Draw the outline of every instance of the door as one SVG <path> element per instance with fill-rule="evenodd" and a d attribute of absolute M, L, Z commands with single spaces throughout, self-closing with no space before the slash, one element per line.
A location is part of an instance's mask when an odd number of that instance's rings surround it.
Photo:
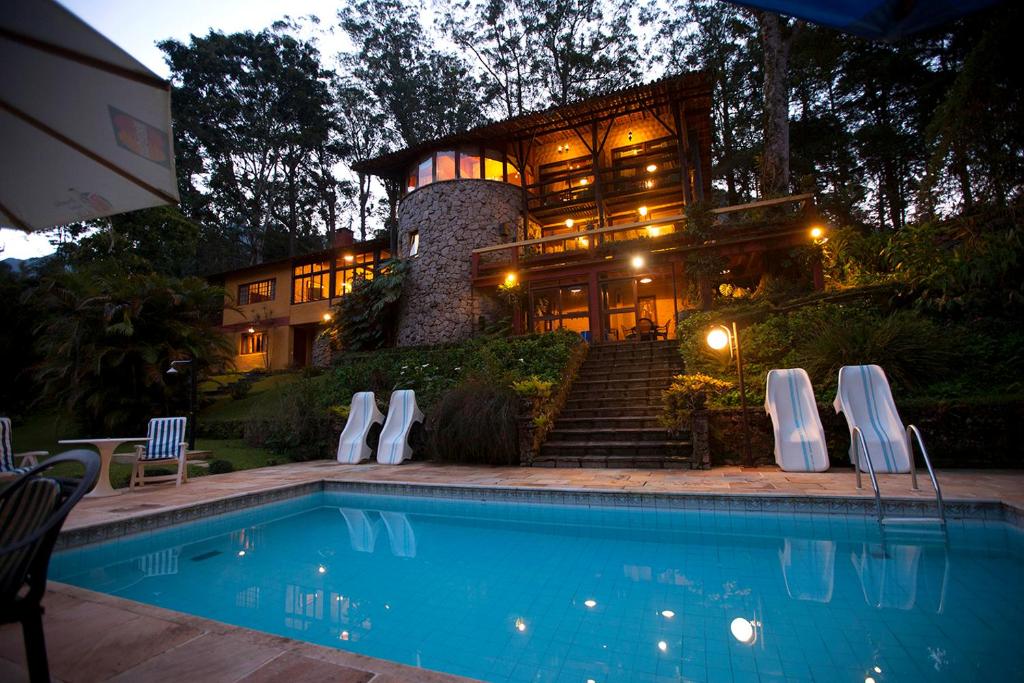
<path fill-rule="evenodd" d="M 636 325 L 637 317 L 637 295 L 636 282 L 634 278 L 606 281 L 601 286 L 602 320 L 605 341 L 621 341 L 627 339 Z"/>

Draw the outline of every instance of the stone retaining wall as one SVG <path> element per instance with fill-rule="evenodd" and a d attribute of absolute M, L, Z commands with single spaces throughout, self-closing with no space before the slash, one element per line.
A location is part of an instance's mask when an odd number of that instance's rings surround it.
<path fill-rule="evenodd" d="M 521 220 L 522 204 L 521 191 L 518 187 L 488 180 L 456 180 L 430 184 L 408 195 L 399 208 L 399 252 L 402 258 L 409 258 L 410 236 L 416 230 L 419 235 L 419 254 L 412 258 L 400 306 L 397 337 L 399 347 L 455 342 L 469 338 L 478 330 L 480 318 L 494 318 L 500 308 L 491 296 L 473 288 L 471 282 L 471 255 L 473 249 L 513 241 Z"/>

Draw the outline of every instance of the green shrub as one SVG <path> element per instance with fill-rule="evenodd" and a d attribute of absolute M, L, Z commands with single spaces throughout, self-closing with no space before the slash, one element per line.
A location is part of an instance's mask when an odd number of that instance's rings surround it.
<path fill-rule="evenodd" d="M 256 416 L 246 423 L 245 438 L 247 443 L 282 453 L 294 460 L 309 460 L 327 457 L 331 452 L 331 447 L 334 436 L 329 414 L 312 382 L 302 382 L 287 388 L 279 398 L 278 409 L 270 416 Z"/>
<path fill-rule="evenodd" d="M 214 460 L 209 463 L 208 472 L 211 474 L 220 474 L 234 472 L 234 465 L 229 461 L 220 459 L 218 460 Z"/>
<path fill-rule="evenodd" d="M 521 380 L 512 382 L 512 388 L 520 397 L 530 399 L 545 399 L 551 396 L 554 385 L 554 382 L 541 379 L 534 375 Z"/>
<path fill-rule="evenodd" d="M 233 383 L 229 385 L 229 394 L 233 400 L 239 400 L 243 399 L 249 395 L 252 389 L 252 383 L 244 379 L 233 382 Z"/>
<path fill-rule="evenodd" d="M 425 445 L 429 458 L 454 462 L 501 465 L 519 465 L 517 421 L 519 400 L 514 390 L 481 381 L 470 381 L 445 393 L 427 416 L 429 428 L 426 434 Z"/>
<path fill-rule="evenodd" d="M 730 383 L 705 374 L 675 375 L 670 387 L 662 393 L 662 411 L 659 420 L 663 426 L 672 431 L 683 431 L 689 428 L 693 411 L 706 409 L 709 397 L 722 395 L 732 386 Z"/>
<path fill-rule="evenodd" d="M 408 261 L 388 260 L 372 280 L 358 278 L 353 282 L 351 291 L 339 301 L 326 332 L 335 347 L 351 351 L 367 351 L 381 348 L 389 344 L 394 337 L 398 306 L 408 265 Z"/>

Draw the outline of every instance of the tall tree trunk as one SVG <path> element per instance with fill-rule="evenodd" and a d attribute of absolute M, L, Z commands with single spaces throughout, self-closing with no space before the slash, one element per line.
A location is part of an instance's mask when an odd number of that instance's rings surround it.
<path fill-rule="evenodd" d="M 367 238 L 367 205 L 369 197 L 369 183 L 370 179 L 367 174 L 360 172 L 358 175 L 359 226 L 360 234 L 360 239 L 365 241 Z"/>
<path fill-rule="evenodd" d="M 797 22 L 793 23 L 772 12 L 756 11 L 755 15 L 759 25 L 764 58 L 764 136 L 761 166 L 761 190 L 764 197 L 781 196 L 789 190 L 789 89 L 787 75 L 789 54 L 792 41 L 801 24 Z"/>

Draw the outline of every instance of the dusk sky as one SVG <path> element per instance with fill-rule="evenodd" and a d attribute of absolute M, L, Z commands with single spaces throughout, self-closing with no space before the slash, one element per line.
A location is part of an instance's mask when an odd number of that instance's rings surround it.
<path fill-rule="evenodd" d="M 59 0 L 62 4 L 159 75 L 166 78 L 169 73 L 156 43 L 169 37 L 186 42 L 191 34 L 203 35 L 212 28 L 226 32 L 263 29 L 285 15 L 295 18 L 313 14 L 322 19 L 317 36 L 320 49 L 328 65 L 345 44 L 336 27 L 336 13 L 340 3 L 335 0 L 181 0 L 171 3 L 141 2 L 137 0 Z M 0 229 L 0 258 L 30 258 L 53 252 L 47 236 L 40 234 L 26 235 L 17 230 Z"/>

